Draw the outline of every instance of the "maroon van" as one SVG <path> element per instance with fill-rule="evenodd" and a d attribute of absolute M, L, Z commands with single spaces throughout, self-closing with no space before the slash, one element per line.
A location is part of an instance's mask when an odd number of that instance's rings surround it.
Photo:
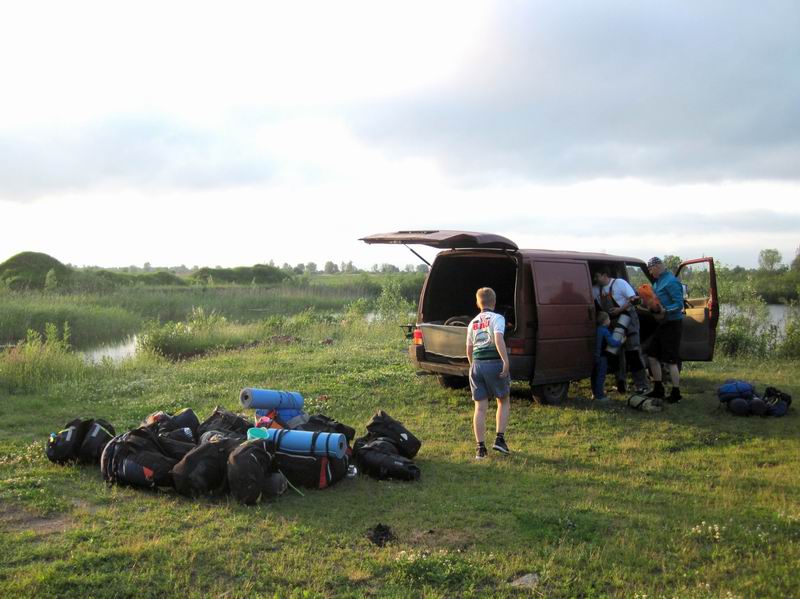
<path fill-rule="evenodd" d="M 466 325 L 478 312 L 475 302 L 476 289 L 486 286 L 493 288 L 497 295 L 496 311 L 504 315 L 507 323 L 506 337 L 512 380 L 529 382 L 535 397 L 546 403 L 558 403 L 565 399 L 570 382 L 589 377 L 592 370 L 596 325 L 592 286 L 593 274 L 599 267 L 608 267 L 614 277 L 626 279 L 635 289 L 644 283 L 653 283 L 642 259 L 598 253 L 521 249 L 509 239 L 493 234 L 460 231 L 428 230 L 371 235 L 361 239 L 369 244 L 421 244 L 445 250 L 437 254 L 423 285 L 409 353 L 418 369 L 437 374 L 441 383 L 449 388 L 466 386 L 469 366 L 466 355 Z M 682 262 L 676 273 L 682 280 L 686 293 L 681 358 L 686 361 L 710 361 L 713 357 L 719 310 L 713 257 Z M 653 315 L 640 308 L 641 339 L 644 345 L 656 326 Z"/>

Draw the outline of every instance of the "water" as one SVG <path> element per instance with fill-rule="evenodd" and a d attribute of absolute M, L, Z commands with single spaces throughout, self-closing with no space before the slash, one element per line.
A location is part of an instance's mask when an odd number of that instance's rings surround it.
<path fill-rule="evenodd" d="M 771 323 L 777 325 L 781 331 L 785 329 L 787 319 L 789 315 L 790 307 L 784 304 L 768 304 L 767 307 L 769 316 Z M 721 312 L 723 315 L 736 312 L 737 308 L 735 305 L 727 304 L 723 304 L 721 307 Z"/>
<path fill-rule="evenodd" d="M 80 352 L 84 360 L 88 363 L 100 363 L 105 357 L 116 363 L 120 362 L 135 355 L 136 349 L 137 336 L 133 335 L 116 342 L 105 344 Z"/>

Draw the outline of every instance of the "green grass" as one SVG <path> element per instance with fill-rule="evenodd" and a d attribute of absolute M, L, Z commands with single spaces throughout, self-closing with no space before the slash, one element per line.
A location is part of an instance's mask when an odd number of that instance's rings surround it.
<path fill-rule="evenodd" d="M 441 389 L 433 377 L 417 377 L 404 352 L 406 343 L 395 323 L 340 325 L 300 318 L 291 325 L 300 343 L 217 352 L 205 357 L 173 363 L 148 353 L 120 365 L 88 366 L 46 384 L 37 394 L 0 396 L 0 596 L 164 596 L 393 597 L 528 596 L 508 585 L 516 577 L 535 571 L 540 581 L 534 594 L 549 597 L 787 597 L 800 595 L 800 443 L 796 408 L 782 419 L 738 418 L 718 410 L 713 390 L 723 379 L 734 376 L 776 386 L 798 397 L 797 361 L 725 361 L 687 366 L 683 386 L 690 399 L 652 416 L 627 409 L 619 397 L 600 410 L 589 401 L 587 384 L 573 385 L 567 405 L 556 407 L 531 404 L 524 387 L 515 385 L 508 439 L 515 454 L 475 463 L 470 429 L 471 403 L 467 392 Z M 357 427 L 359 434 L 372 413 L 381 407 L 401 420 L 424 441 L 417 461 L 423 473 L 419 483 L 379 482 L 361 477 L 301 497 L 291 492 L 272 503 L 248 508 L 226 501 L 207 501 L 104 485 L 96 468 L 53 466 L 41 451 L 47 434 L 75 416 L 105 417 L 121 429 L 136 426 L 148 412 L 192 407 L 204 418 L 217 404 L 236 409 L 239 388 L 250 385 L 302 391 L 311 407 Z M 364 533 L 379 522 L 391 526 L 397 539 L 381 549 L 370 544 Z"/>

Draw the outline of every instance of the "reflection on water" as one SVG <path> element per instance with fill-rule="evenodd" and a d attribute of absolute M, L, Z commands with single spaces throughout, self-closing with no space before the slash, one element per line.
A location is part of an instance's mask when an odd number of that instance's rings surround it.
<path fill-rule="evenodd" d="M 125 359 L 135 355 L 136 349 L 137 336 L 133 335 L 120 341 L 103 345 L 80 352 L 87 363 L 100 363 L 104 358 L 108 358 L 114 362 L 120 362 Z"/>
<path fill-rule="evenodd" d="M 769 318 L 772 324 L 777 325 L 781 331 L 786 328 L 786 320 L 789 315 L 790 307 L 784 304 L 769 304 L 767 306 Z M 737 306 L 730 304 L 721 304 L 721 311 L 722 315 L 729 314 L 735 314 L 737 311 Z"/>

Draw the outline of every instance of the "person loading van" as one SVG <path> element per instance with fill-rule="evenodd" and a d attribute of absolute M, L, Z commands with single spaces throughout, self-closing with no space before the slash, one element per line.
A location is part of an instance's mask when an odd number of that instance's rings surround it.
<path fill-rule="evenodd" d="M 608 268 L 602 267 L 595 273 L 595 279 L 599 286 L 599 295 L 597 300 L 602 310 L 611 316 L 614 325 L 620 314 L 627 314 L 631 319 L 626 331 L 626 341 L 624 345 L 624 361 L 627 368 L 631 371 L 634 384 L 637 393 L 644 393 L 648 389 L 645 367 L 640 354 L 640 325 L 637 311 L 633 303 L 636 297 L 636 293 L 630 284 L 624 279 L 611 277 Z M 624 371 L 620 376 L 619 390 L 624 393 L 625 375 Z"/>
<path fill-rule="evenodd" d="M 504 434 L 510 411 L 510 382 L 509 361 L 504 339 L 505 325 L 505 318 L 493 311 L 496 304 L 496 294 L 491 288 L 483 287 L 476 292 L 476 302 L 481 311 L 467 326 L 466 354 L 470 365 L 469 381 L 474 403 L 473 430 L 477 444 L 476 459 L 483 459 L 488 455 L 484 441 L 485 433 L 485 421 L 489 397 L 494 396 L 497 400 L 496 423 L 496 438 L 492 448 L 504 454 L 509 453 Z"/>
<path fill-rule="evenodd" d="M 653 389 L 647 396 L 657 398 L 665 398 L 665 391 L 662 381 L 661 362 L 667 363 L 673 387 L 667 401 L 673 403 L 679 402 L 682 398 L 680 390 L 680 375 L 678 366 L 682 333 L 684 300 L 683 287 L 680 282 L 666 267 L 660 257 L 653 257 L 647 262 L 648 270 L 655 281 L 653 289 L 661 304 L 657 317 L 663 318 L 651 339 L 647 354 L 654 383 Z"/>

